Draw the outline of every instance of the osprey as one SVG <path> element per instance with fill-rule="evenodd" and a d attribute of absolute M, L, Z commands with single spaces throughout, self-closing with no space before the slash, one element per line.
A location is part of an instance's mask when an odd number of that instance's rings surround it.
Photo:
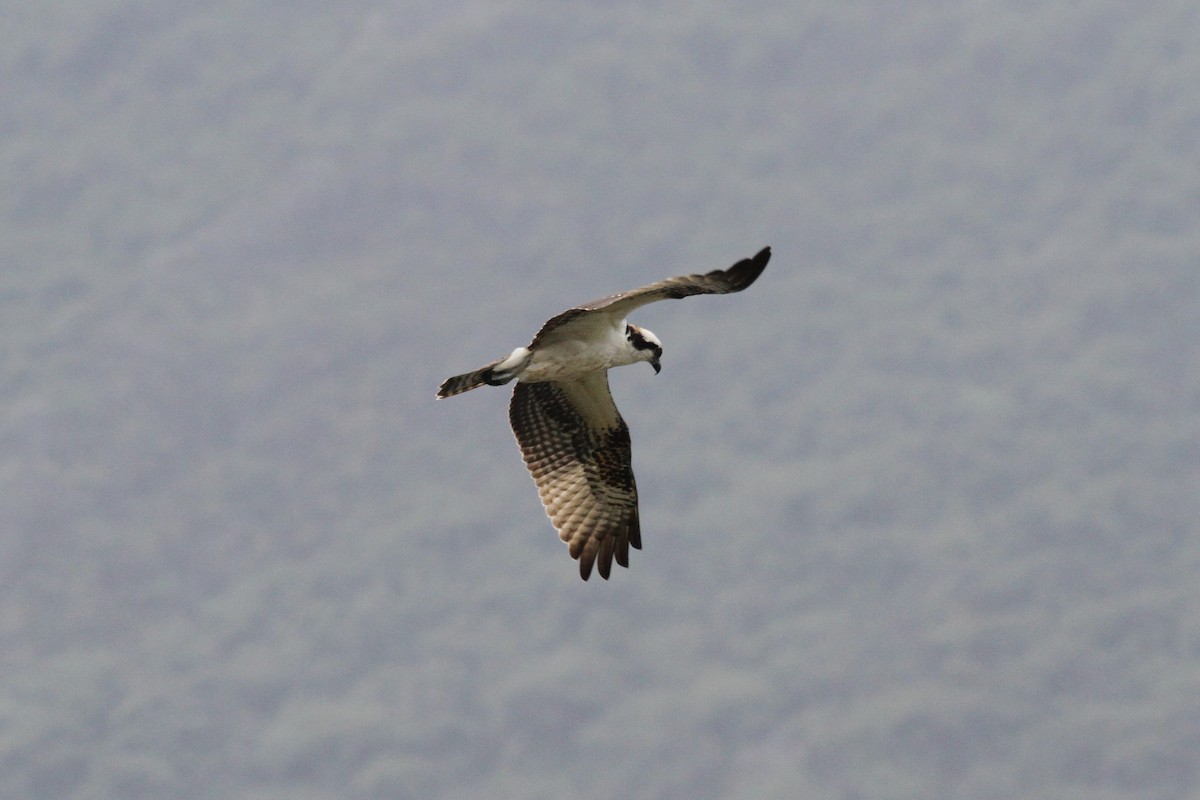
<path fill-rule="evenodd" d="M 611 398 L 607 376 L 609 368 L 646 361 L 659 373 L 663 345 L 651 331 L 626 322 L 627 313 L 654 302 L 703 294 L 737 293 L 751 285 L 765 269 L 771 254 L 769 246 L 726 269 L 671 278 L 568 309 L 546 321 L 527 347 L 517 347 L 510 355 L 471 372 L 447 379 L 439 388 L 438 399 L 450 397 L 484 385 L 501 385 L 516 380 L 509 411 L 511 426 L 547 513 L 573 558 L 579 560 L 581 577 L 587 581 L 595 563 L 602 578 L 609 578 L 612 560 L 627 568 L 629 547 L 642 548 L 636 486 L 632 468 L 629 430 Z"/>

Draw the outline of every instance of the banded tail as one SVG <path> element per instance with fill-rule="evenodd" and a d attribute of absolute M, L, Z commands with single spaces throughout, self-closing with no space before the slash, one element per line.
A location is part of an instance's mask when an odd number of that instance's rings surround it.
<path fill-rule="evenodd" d="M 452 377 L 443 382 L 439 388 L 437 395 L 439 399 L 450 397 L 470 390 L 486 384 L 494 384 L 493 368 L 499 364 L 500 359 L 486 366 L 474 371 Z"/>
<path fill-rule="evenodd" d="M 494 361 L 477 370 L 450 378 L 443 382 L 438 391 L 437 397 L 441 399 L 462 393 L 486 384 L 496 386 L 506 384 L 515 378 L 527 365 L 533 356 L 528 348 L 518 348 L 506 358 Z"/>

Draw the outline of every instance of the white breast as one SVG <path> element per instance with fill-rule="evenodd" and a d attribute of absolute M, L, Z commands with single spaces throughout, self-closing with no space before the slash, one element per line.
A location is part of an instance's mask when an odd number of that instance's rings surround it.
<path fill-rule="evenodd" d="M 622 319 L 619 325 L 604 326 L 602 337 L 562 339 L 544 344 L 534 350 L 532 359 L 520 376 L 521 380 L 528 382 L 569 379 L 582 375 L 632 363 L 636 360 L 636 353 L 625 337 L 625 323 Z"/>

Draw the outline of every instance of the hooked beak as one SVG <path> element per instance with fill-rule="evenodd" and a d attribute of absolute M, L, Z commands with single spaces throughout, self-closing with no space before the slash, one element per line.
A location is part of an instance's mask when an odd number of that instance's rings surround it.
<path fill-rule="evenodd" d="M 649 362 L 653 368 L 657 375 L 661 370 L 661 365 L 659 356 L 655 355 Z"/>

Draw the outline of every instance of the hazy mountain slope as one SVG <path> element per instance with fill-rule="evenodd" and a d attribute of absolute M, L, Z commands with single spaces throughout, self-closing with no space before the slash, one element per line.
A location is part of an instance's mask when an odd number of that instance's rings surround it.
<path fill-rule="evenodd" d="M 561 797 L 1191 797 L 1198 784 L 1200 385 L 1197 15 L 1190 4 L 791 5 L 471 3 L 298 5 L 100 3 L 11 13 L 4 56 L 0 309 L 4 398 L 0 458 L 0 789 L 5 797 Z M 583 584 L 541 511 L 505 424 L 505 391 L 433 401 L 439 380 L 508 352 L 560 307 L 678 272 L 722 267 L 768 243 L 776 252 L 768 272 L 745 294 L 648 307 L 637 317 L 666 341 L 663 374 L 632 368 L 612 377 L 634 437 L 646 546 L 612 581 Z"/>

